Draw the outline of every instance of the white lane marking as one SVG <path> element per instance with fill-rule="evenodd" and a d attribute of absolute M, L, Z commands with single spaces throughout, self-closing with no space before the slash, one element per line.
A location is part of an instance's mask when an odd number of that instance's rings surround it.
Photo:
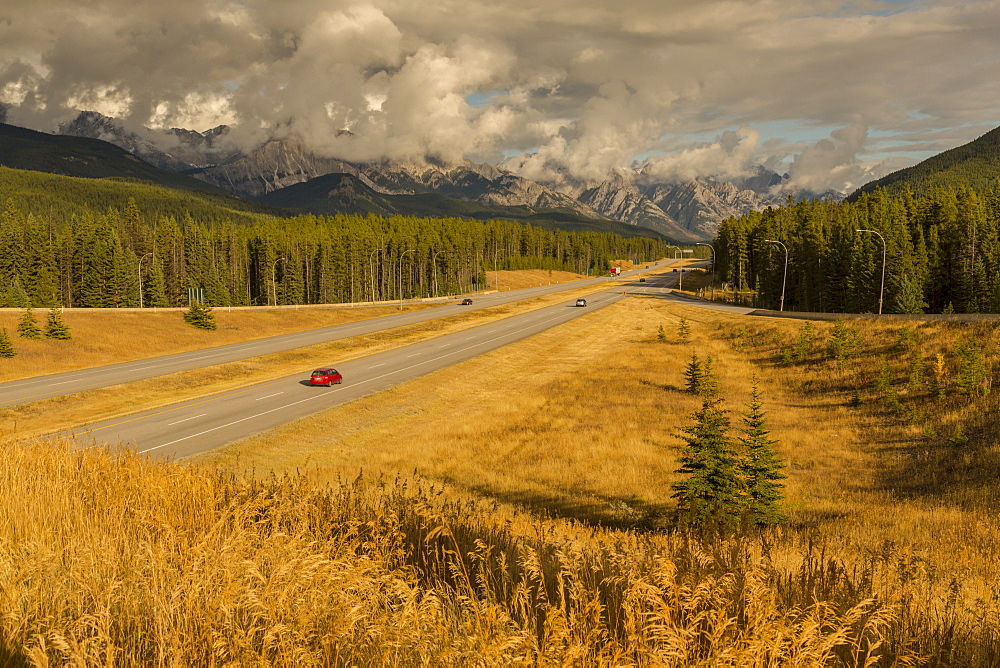
<path fill-rule="evenodd" d="M 407 358 L 410 358 L 418 356 L 424 353 L 420 352 L 419 352 L 407 356 Z"/>
<path fill-rule="evenodd" d="M 194 416 L 170 423 L 166 426 L 170 426 L 178 424 L 201 417 L 203 417 L 207 415 L 208 414 L 203 414 L 195 416 Z"/>
<path fill-rule="evenodd" d="M 49 387 L 67 384 L 78 382 L 78 379 L 73 379 L 75 380 L 66 381 L 58 383 L 54 383 L 47 385 Z"/>
<path fill-rule="evenodd" d="M 331 392 L 326 392 L 321 395 L 310 397 L 277 407 L 212 428 L 139 451 L 141 453 L 146 453 L 159 449 L 215 431 L 222 429 L 278 411 L 288 409 L 299 404 L 321 398 L 327 398 Z M 374 382 L 391 375 L 404 372 L 417 367 L 433 362 L 479 347 L 510 335 L 510 332 L 502 337 L 494 337 L 465 348 L 452 351 L 440 356 L 422 361 L 408 367 L 399 368 L 382 375 L 367 379 L 353 384 L 355 386 Z M 515 331 L 514 333 L 534 328 L 537 324 L 533 324 Z M 549 320 L 561 320 L 565 314 L 561 312 Z M 333 392 L 337 392 L 347 388 L 338 386 Z"/>
<path fill-rule="evenodd" d="M 259 401 L 265 399 L 280 395 L 284 393 L 284 391 L 272 394 L 255 399 L 255 401 Z"/>
<path fill-rule="evenodd" d="M 383 366 L 384 366 L 388 363 L 386 362 L 381 363 L 376 365 L 374 365 L 370 368 L 377 368 Z"/>

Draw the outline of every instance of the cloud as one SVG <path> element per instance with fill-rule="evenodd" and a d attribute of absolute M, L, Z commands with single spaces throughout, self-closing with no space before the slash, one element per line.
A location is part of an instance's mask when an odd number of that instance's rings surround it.
<path fill-rule="evenodd" d="M 278 132 L 299 137 L 316 150 L 352 160 L 430 156 L 497 161 L 514 153 L 527 153 L 516 162 L 526 175 L 569 175 L 593 181 L 648 154 L 650 172 L 677 176 L 736 175 L 751 162 L 789 165 L 794 180 L 833 188 L 884 168 L 879 150 L 894 136 L 893 152 L 932 133 L 953 129 L 943 149 L 970 140 L 954 128 L 989 129 L 995 122 L 1000 89 L 996 35 L 1000 33 L 1000 0 L 912 2 L 817 0 L 640 0 L 612 5 L 600 0 L 417 2 L 410 0 L 180 0 L 167 4 L 146 0 L 45 1 L 7 0 L 0 9 L 0 102 L 12 105 L 8 120 L 48 131 L 83 107 L 113 114 L 131 126 L 180 127 L 203 130 L 225 122 L 233 127 L 231 139 L 248 147 Z M 763 135 L 754 127 L 776 122 L 843 131 L 804 142 Z"/>
<path fill-rule="evenodd" d="M 760 134 L 749 128 L 742 128 L 738 131 L 725 131 L 714 141 L 661 156 L 654 157 L 647 160 L 641 169 L 644 176 L 653 181 L 670 182 L 690 180 L 699 177 L 712 177 L 722 180 L 729 180 L 748 175 L 753 167 L 761 163 L 765 159 L 760 150 Z"/>

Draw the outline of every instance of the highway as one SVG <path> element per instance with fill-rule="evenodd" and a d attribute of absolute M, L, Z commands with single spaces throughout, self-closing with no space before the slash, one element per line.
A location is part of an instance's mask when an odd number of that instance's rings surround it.
<path fill-rule="evenodd" d="M 344 375 L 344 383 L 330 388 L 309 386 L 307 369 L 299 374 L 83 427 L 73 431 L 82 445 L 121 444 L 158 458 L 175 459 L 189 457 L 419 377 L 531 336 L 622 299 L 625 282 L 616 281 L 611 289 L 588 296 L 586 307 L 576 307 L 572 300 L 444 336 L 340 364 L 335 360 L 328 361 Z M 642 284 L 628 283 L 632 288 Z"/>
<path fill-rule="evenodd" d="M 309 386 L 308 369 L 290 376 L 80 427 L 72 432 L 83 446 L 121 445 L 158 458 L 171 460 L 189 457 L 383 390 L 510 344 L 567 322 L 622 299 L 626 292 L 687 301 L 670 292 L 678 277 L 674 272 L 648 276 L 644 282 L 617 279 L 606 290 L 587 296 L 587 307 L 576 307 L 574 299 L 451 334 L 346 362 L 329 360 L 324 363 L 335 366 L 344 375 L 344 383 L 329 388 Z"/>
<path fill-rule="evenodd" d="M 472 309 L 479 309 L 608 282 L 613 279 L 603 277 L 482 295 L 470 295 L 474 300 L 473 306 L 460 306 L 456 301 L 441 306 L 333 326 L 181 353 L 0 383 L 0 408 L 83 391 L 154 378 L 160 376 L 338 340 L 449 316 Z M 623 274 L 615 282 L 645 270 L 634 270 Z M 670 264 L 669 259 L 658 264 Z"/>

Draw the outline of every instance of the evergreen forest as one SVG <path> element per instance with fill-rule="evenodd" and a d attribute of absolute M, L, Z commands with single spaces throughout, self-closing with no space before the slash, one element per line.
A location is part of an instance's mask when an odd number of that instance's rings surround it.
<path fill-rule="evenodd" d="M 747 303 L 760 307 L 779 309 L 784 288 L 784 309 L 794 311 L 861 313 L 877 313 L 881 292 L 883 313 L 1000 313 L 1000 181 L 990 187 L 979 191 L 966 187 L 939 186 L 918 197 L 908 188 L 895 197 L 882 190 L 863 194 L 855 201 L 836 202 L 821 200 L 803 201 L 723 221 L 716 242 L 719 277 Z"/>
<path fill-rule="evenodd" d="M 142 184 L 89 180 L 1 169 L 0 184 L 0 306 L 135 307 L 189 306 L 189 289 L 199 289 L 208 306 L 337 303 L 453 294 L 486 287 L 485 272 L 497 269 L 547 269 L 603 274 L 613 259 L 649 260 L 667 255 L 667 244 L 649 237 L 624 238 L 615 234 L 550 230 L 497 220 L 483 222 L 452 218 L 301 215 L 285 218 L 228 209 L 193 195 Z"/>

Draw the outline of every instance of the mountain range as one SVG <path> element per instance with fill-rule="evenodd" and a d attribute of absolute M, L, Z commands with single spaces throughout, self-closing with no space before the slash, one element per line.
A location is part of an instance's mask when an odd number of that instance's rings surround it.
<path fill-rule="evenodd" d="M 784 178 L 762 167 L 740 183 L 701 178 L 678 183 L 665 183 L 649 179 L 641 170 L 621 170 L 602 182 L 586 183 L 569 179 L 546 184 L 519 176 L 507 165 L 478 164 L 468 161 L 449 164 L 433 159 L 360 163 L 319 156 L 294 139 L 273 139 L 243 153 L 227 141 L 228 128 L 221 126 L 202 133 L 176 128 L 165 131 L 145 130 L 143 135 L 126 129 L 119 121 L 94 112 L 82 112 L 71 122 L 61 125 L 58 133 L 107 141 L 162 169 L 191 176 L 239 196 L 298 211 L 330 214 L 362 211 L 404 213 L 414 215 L 478 215 L 523 219 L 554 212 L 581 220 L 616 222 L 651 230 L 677 242 L 688 243 L 712 239 L 721 220 L 784 203 L 784 197 L 773 194 Z M 280 192 L 321 177 L 330 177 L 309 187 Z"/>

